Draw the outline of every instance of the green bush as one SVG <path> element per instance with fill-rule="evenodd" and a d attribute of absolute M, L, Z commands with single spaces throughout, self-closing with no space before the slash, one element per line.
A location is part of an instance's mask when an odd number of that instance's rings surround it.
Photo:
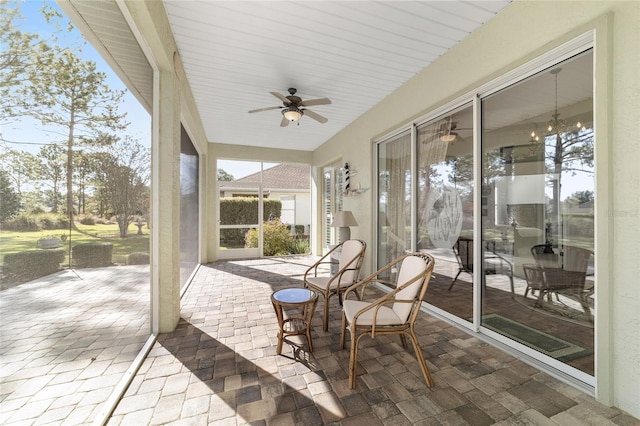
<path fill-rule="evenodd" d="M 84 243 L 73 246 L 72 251 L 72 257 L 73 261 L 77 267 L 103 267 L 110 266 L 112 263 L 113 244 L 108 242 L 93 242 L 89 243 Z"/>
<path fill-rule="evenodd" d="M 287 250 L 289 254 L 310 254 L 310 245 L 309 240 L 296 238 L 289 243 Z"/>
<path fill-rule="evenodd" d="M 79 222 L 84 225 L 94 225 L 96 224 L 96 220 L 93 216 L 89 215 L 84 215 L 79 218 Z"/>
<path fill-rule="evenodd" d="M 64 249 L 57 249 L 53 250 L 35 250 L 6 254 L 4 258 L 3 271 L 10 279 L 15 280 L 26 281 L 48 275 L 59 270 L 60 264 L 64 261 L 65 253 Z"/>
<path fill-rule="evenodd" d="M 129 265 L 141 265 L 150 264 L 150 257 L 148 253 L 139 252 L 135 252 L 128 255 L 126 259 L 126 264 Z"/>
<path fill-rule="evenodd" d="M 28 232 L 44 230 L 65 229 L 69 229 L 69 221 L 67 217 L 63 215 L 54 213 L 42 213 L 36 214 L 22 213 L 4 222 L 2 228 L 5 230 L 24 232 Z"/>
<path fill-rule="evenodd" d="M 287 226 L 279 220 L 271 220 L 263 223 L 263 254 L 266 256 L 272 256 L 289 254 L 289 248 L 294 239 Z M 251 229 L 246 234 L 245 239 L 247 248 L 254 248 L 258 247 L 258 229 Z"/>

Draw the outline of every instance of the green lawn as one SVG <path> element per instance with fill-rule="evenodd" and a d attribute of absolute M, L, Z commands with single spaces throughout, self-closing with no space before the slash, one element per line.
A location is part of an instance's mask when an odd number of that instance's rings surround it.
<path fill-rule="evenodd" d="M 142 227 L 143 235 L 137 235 L 138 227 L 134 224 L 129 225 L 127 238 L 120 238 L 117 224 L 105 225 L 87 225 L 77 224 L 78 230 L 72 230 L 69 238 L 69 229 L 60 229 L 30 232 L 0 231 L 0 262 L 6 254 L 32 250 L 40 250 L 37 246 L 38 240 L 43 237 L 52 236 L 60 238 L 63 234 L 67 236 L 67 240 L 62 242 L 63 247 L 68 254 L 69 244 L 73 246 L 80 243 L 95 242 L 99 241 L 113 243 L 113 263 L 124 263 L 127 255 L 134 252 L 149 252 L 149 229 Z M 64 263 L 68 264 L 68 255 Z"/>

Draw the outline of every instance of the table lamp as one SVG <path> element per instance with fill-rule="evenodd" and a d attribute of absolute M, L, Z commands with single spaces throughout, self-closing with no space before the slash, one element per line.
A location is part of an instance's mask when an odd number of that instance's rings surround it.
<path fill-rule="evenodd" d="M 334 215 L 331 224 L 332 227 L 339 227 L 339 239 L 341 243 L 350 239 L 350 226 L 356 226 L 358 225 L 351 211 L 337 211 Z"/>

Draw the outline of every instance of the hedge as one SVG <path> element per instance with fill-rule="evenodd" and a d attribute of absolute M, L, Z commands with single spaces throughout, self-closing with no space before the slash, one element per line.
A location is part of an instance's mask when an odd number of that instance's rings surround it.
<path fill-rule="evenodd" d="M 150 255 L 147 253 L 139 252 L 135 252 L 130 254 L 129 254 L 126 259 L 126 265 L 143 265 L 150 264 Z"/>
<path fill-rule="evenodd" d="M 5 254 L 3 268 L 4 273 L 12 279 L 28 281 L 34 279 L 51 274 L 59 270 L 61 264 L 64 260 L 66 252 L 62 249 L 54 249 L 50 250 L 33 250 L 15 253 Z"/>
<path fill-rule="evenodd" d="M 112 265 L 112 258 L 113 244 L 108 242 L 92 242 L 88 243 L 78 244 L 72 247 L 72 257 L 73 261 L 77 267 L 104 267 Z"/>
<path fill-rule="evenodd" d="M 224 198 L 220 199 L 220 224 L 227 225 L 254 224 L 258 222 L 258 198 L 254 197 L 237 197 L 235 198 Z M 221 232 L 221 245 L 228 247 L 244 247 L 246 229 L 225 229 L 223 236 Z M 263 216 L 265 220 L 276 219 L 280 218 L 282 205 L 281 200 L 267 199 L 263 199 Z"/>

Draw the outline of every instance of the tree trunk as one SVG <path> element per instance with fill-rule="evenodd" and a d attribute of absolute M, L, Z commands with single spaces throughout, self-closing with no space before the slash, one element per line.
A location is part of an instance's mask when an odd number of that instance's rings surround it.
<path fill-rule="evenodd" d="M 71 226 L 75 227 L 73 220 L 73 209 L 74 211 L 72 182 L 73 174 L 73 150 L 74 128 L 75 113 L 72 108 L 69 123 L 69 131 L 67 145 L 67 159 L 66 182 L 67 193 L 66 196 L 66 204 L 67 212 Z"/>

